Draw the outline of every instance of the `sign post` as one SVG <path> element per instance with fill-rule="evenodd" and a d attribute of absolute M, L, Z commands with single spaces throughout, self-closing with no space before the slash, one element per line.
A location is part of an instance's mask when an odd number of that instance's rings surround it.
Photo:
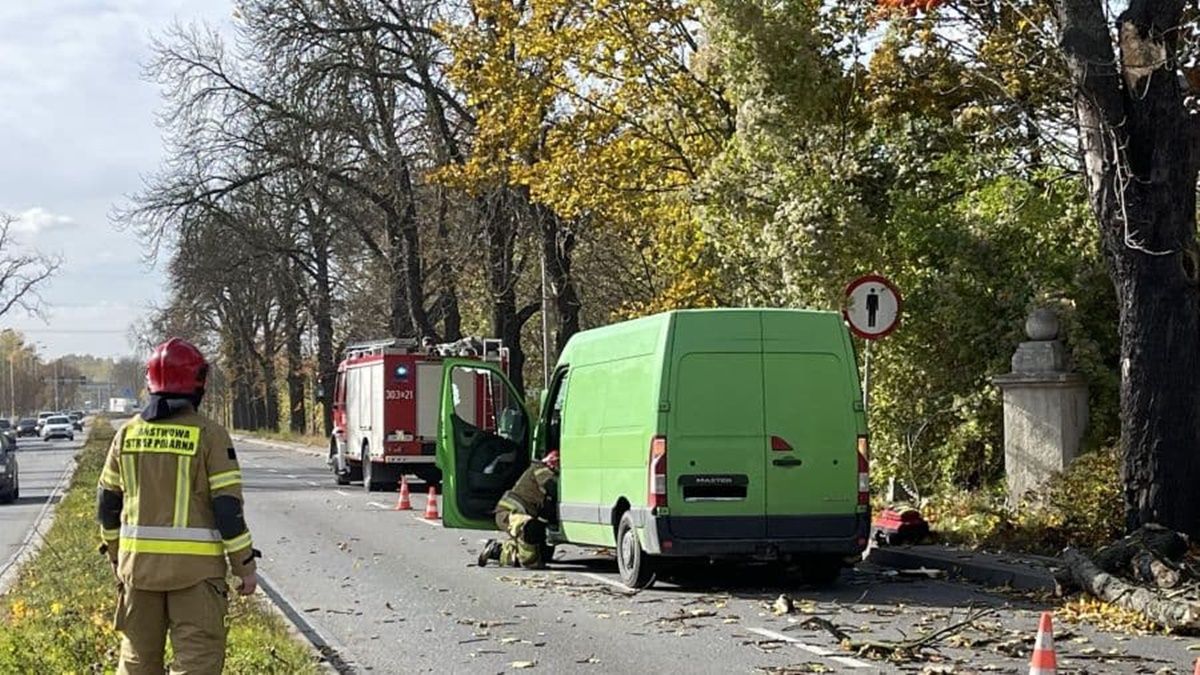
<path fill-rule="evenodd" d="M 869 409 L 872 343 L 892 333 L 899 325 L 902 307 L 902 297 L 897 287 L 884 277 L 876 274 L 869 274 L 856 279 L 848 285 L 845 292 L 846 298 L 843 315 L 852 332 L 866 341 L 864 352 L 863 398 L 864 409 Z"/>

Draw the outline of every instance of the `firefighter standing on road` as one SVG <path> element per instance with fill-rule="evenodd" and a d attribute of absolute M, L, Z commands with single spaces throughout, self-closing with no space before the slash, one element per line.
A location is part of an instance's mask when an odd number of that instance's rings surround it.
<path fill-rule="evenodd" d="M 173 338 L 155 348 L 147 366 L 147 381 L 151 397 L 145 409 L 115 434 L 98 486 L 98 509 L 103 545 L 117 575 L 119 593 L 114 624 L 123 635 L 118 673 L 163 673 L 165 640 L 169 631 L 174 654 L 172 673 L 218 674 L 223 670 L 226 640 L 227 570 L 240 579 L 238 591 L 245 596 L 254 593 L 257 583 L 255 556 L 242 510 L 241 475 L 230 437 L 224 428 L 196 411 L 204 392 L 208 365 L 198 349 L 184 340 Z"/>
<path fill-rule="evenodd" d="M 493 539 L 487 541 L 479 555 L 478 562 L 480 567 L 486 566 L 488 560 L 498 560 L 502 566 L 519 566 L 527 568 L 543 568 L 542 549 L 546 540 L 546 534 L 544 506 L 555 495 L 559 464 L 558 451 L 552 451 L 540 460 L 536 460 L 525 470 L 511 489 L 504 494 L 497 505 L 495 520 L 498 528 L 509 536 L 502 544 Z"/>

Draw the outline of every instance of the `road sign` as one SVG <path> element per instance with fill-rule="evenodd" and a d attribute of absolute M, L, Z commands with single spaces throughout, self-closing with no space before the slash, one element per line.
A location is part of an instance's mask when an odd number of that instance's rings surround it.
<path fill-rule="evenodd" d="M 897 288 L 887 279 L 879 275 L 871 274 L 854 279 L 846 288 L 846 305 L 843 311 L 844 316 L 854 333 L 860 337 L 869 340 L 876 340 L 885 337 L 897 328 L 900 320 L 902 305 L 902 298 Z"/>

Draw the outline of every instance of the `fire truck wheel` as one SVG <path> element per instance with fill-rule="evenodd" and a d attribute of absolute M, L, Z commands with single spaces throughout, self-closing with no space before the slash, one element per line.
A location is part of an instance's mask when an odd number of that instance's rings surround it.
<path fill-rule="evenodd" d="M 362 471 L 364 488 L 367 493 L 378 491 L 383 488 L 378 483 L 374 481 L 374 469 L 373 464 L 370 459 L 368 448 L 365 444 L 362 451 Z"/>
<path fill-rule="evenodd" d="M 441 470 L 435 467 L 429 468 L 414 469 L 414 475 L 426 484 L 426 485 L 441 489 L 442 474 Z"/>

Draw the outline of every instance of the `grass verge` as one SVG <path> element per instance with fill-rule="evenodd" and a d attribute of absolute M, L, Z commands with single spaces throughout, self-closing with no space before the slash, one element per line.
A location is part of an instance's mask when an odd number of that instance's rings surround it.
<path fill-rule="evenodd" d="M 0 673 L 79 673 L 112 672 L 116 666 L 120 637 L 112 628 L 116 589 L 112 574 L 103 556 L 97 554 L 98 532 L 94 520 L 95 487 L 113 431 L 104 421 L 96 422 L 90 438 L 77 457 L 78 468 L 59 506 L 40 552 L 25 565 L 11 591 L 0 599 Z M 310 648 L 292 637 L 283 621 L 259 600 L 239 597 L 231 602 L 226 673 L 319 673 Z"/>
<path fill-rule="evenodd" d="M 240 430 L 235 430 L 236 433 L 262 439 L 295 443 L 312 446 L 319 448 L 328 447 L 328 438 L 319 435 L 309 434 L 302 434 L 289 431 L 283 431 L 277 432 L 262 430 Z"/>

